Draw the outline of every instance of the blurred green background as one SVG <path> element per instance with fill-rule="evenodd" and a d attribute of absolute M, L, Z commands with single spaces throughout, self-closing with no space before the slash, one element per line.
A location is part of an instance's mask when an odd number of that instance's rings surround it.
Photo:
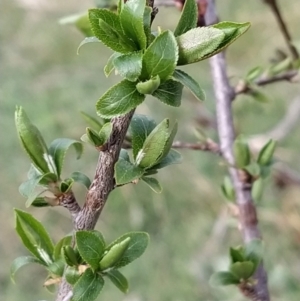
<path fill-rule="evenodd" d="M 104 78 L 103 67 L 111 52 L 101 44 L 90 44 L 81 49 L 80 55 L 75 54 L 77 47 L 84 37 L 71 26 L 62 26 L 57 22 L 61 17 L 82 11 L 94 6 L 92 1 L 1 0 L 0 17 L 0 74 L 1 174 L 0 189 L 1 193 L 0 212 L 0 299 L 29 301 L 55 299 L 42 287 L 46 274 L 40 267 L 32 265 L 20 270 L 15 285 L 9 280 L 9 267 L 15 257 L 27 254 L 14 230 L 13 207 L 25 209 L 25 200 L 18 194 L 18 187 L 26 178 L 29 162 L 19 145 L 14 125 L 14 110 L 16 105 L 23 106 L 32 120 L 39 128 L 49 143 L 57 137 L 68 137 L 78 139 L 84 132 L 86 126 L 79 113 L 81 109 L 93 115 L 97 99 L 112 85 L 120 79 L 115 76 Z M 162 195 L 155 194 L 142 184 L 125 186 L 112 193 L 97 226 L 109 241 L 127 231 L 140 230 L 150 232 L 151 243 L 143 257 L 123 270 L 131 285 L 130 292 L 124 296 L 108 282 L 98 300 L 148 301 L 153 300 L 193 301 L 198 300 L 240 301 L 245 300 L 234 287 L 214 289 L 208 285 L 209 276 L 215 271 L 226 269 L 228 264 L 228 246 L 240 244 L 241 239 L 236 220 L 232 216 L 228 205 L 220 193 L 220 184 L 227 169 L 214 154 L 182 150 L 183 164 L 163 170 L 158 176 L 164 188 Z M 281 300 L 298 301 L 300 297 L 300 187 L 289 186 L 284 189 L 277 188 L 271 179 L 266 182 L 265 194 L 259 206 L 260 227 L 265 241 L 265 261 L 273 301 Z M 267 66 L 276 48 L 284 50 L 285 46 L 273 16 L 262 1 L 217 0 L 221 20 L 250 21 L 252 26 L 248 33 L 231 46 L 227 54 L 230 78 L 234 84 L 252 68 L 258 65 Z M 194 100 L 189 91 L 184 91 L 183 106 L 179 109 L 168 107 L 150 98 L 138 109 L 138 113 L 149 114 L 159 122 L 165 117 L 178 120 L 180 128 L 177 139 L 189 142 L 196 141 L 193 132 L 198 120 L 214 119 L 214 100 L 208 62 L 202 62 L 185 69 L 196 78 L 207 93 L 207 100 L 202 104 Z M 250 135 L 263 132 L 273 127 L 284 114 L 288 105 L 299 92 L 298 84 L 280 83 L 263 89 L 271 101 L 261 104 L 246 96 L 239 96 L 234 105 L 236 127 L 238 131 Z M 44 223 L 55 241 L 72 230 L 68 212 L 60 208 L 48 209 L 33 209 L 28 210 Z M 300 170 L 299 142 L 300 131 L 298 125 L 279 145 L 277 156 L 296 170 Z M 70 153 L 65 166 L 65 176 L 78 169 L 93 177 L 97 153 L 87 145 L 83 158 L 77 162 Z M 299 21 L 299 0 L 283 1 L 279 2 L 295 41 L 300 40 Z M 174 8 L 162 8 L 154 24 L 173 29 L 180 13 Z M 213 127 L 203 128 L 214 139 L 218 139 Z M 85 192 L 79 186 L 75 193 L 83 200 Z"/>

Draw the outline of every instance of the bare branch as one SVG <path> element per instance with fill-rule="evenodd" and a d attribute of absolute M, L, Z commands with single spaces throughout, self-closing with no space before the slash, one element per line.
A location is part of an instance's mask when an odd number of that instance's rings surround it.
<path fill-rule="evenodd" d="M 208 140 L 202 143 L 190 143 L 179 141 L 177 141 L 173 142 L 172 147 L 172 148 L 183 149 L 199 150 L 204 151 L 209 151 L 216 154 L 221 155 L 221 153 L 219 145 L 210 139 L 206 139 Z"/>
<path fill-rule="evenodd" d="M 292 42 L 291 36 L 289 32 L 285 22 L 283 18 L 280 10 L 277 3 L 277 0 L 263 0 L 270 8 L 275 17 L 276 20 L 279 26 L 281 32 L 286 42 L 288 48 L 294 60 L 298 59 L 299 58 L 299 54 Z"/>
<path fill-rule="evenodd" d="M 232 147 L 235 136 L 231 106 L 232 101 L 235 95 L 233 88 L 230 86 L 227 74 L 225 56 L 223 52 L 214 56 L 210 59 L 210 63 L 214 85 L 214 88 L 216 100 L 216 108 L 218 131 L 221 151 L 224 157 L 232 167 L 234 164 L 234 157 Z M 258 223 L 256 209 L 251 194 L 251 184 L 241 180 L 238 170 L 234 168 L 229 168 L 230 175 L 234 184 L 236 195 L 236 201 L 239 208 L 239 219 L 242 230 L 243 238 L 246 243 L 253 239 L 262 237 L 258 228 Z M 267 275 L 262 264 L 258 268 L 255 275 L 257 282 L 253 287 L 251 298 L 252 300 L 269 301 L 270 299 L 267 284 Z M 206 23 L 211 24 L 216 23 L 218 19 L 216 12 L 214 0 L 208 0 L 208 7 L 206 15 Z M 244 288 L 243 293 L 249 297 L 248 291 Z"/>

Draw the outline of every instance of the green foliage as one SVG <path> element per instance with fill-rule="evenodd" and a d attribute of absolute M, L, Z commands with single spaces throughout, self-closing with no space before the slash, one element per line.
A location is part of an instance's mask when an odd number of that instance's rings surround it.
<path fill-rule="evenodd" d="M 241 137 L 234 140 L 233 149 L 235 158 L 236 166 L 239 168 L 243 168 L 249 164 L 250 164 L 251 158 L 250 150 L 246 140 Z"/>
<path fill-rule="evenodd" d="M 213 286 L 238 285 L 242 283 L 250 283 L 254 280 L 252 278 L 256 270 L 262 259 L 263 255 L 263 248 L 262 241 L 258 239 L 254 239 L 248 243 L 244 246 L 240 246 L 236 248 L 230 248 L 230 255 L 231 263 L 228 271 L 217 272 L 213 274 L 210 280 L 210 284 Z"/>
<path fill-rule="evenodd" d="M 266 166 L 270 165 L 272 161 L 273 156 L 276 146 L 276 141 L 275 141 L 271 139 L 266 143 L 260 151 L 258 157 L 257 162 L 259 165 Z"/>

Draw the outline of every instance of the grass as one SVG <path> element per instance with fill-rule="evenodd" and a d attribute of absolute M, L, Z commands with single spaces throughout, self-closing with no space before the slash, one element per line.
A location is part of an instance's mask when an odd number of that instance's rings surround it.
<path fill-rule="evenodd" d="M 26 267 L 17 276 L 17 284 L 13 285 L 9 279 L 9 265 L 15 257 L 27 254 L 14 231 L 13 207 L 24 209 L 24 199 L 19 195 L 17 187 L 25 179 L 29 163 L 19 145 L 15 131 L 13 117 L 15 105 L 23 105 L 33 122 L 38 126 L 48 142 L 58 137 L 80 138 L 86 126 L 80 118 L 80 109 L 93 114 L 95 102 L 118 78 L 113 76 L 106 79 L 102 71 L 104 64 L 110 53 L 103 45 L 89 45 L 82 49 L 80 55 L 76 56 L 76 49 L 83 37 L 72 28 L 60 26 L 57 21 L 60 17 L 93 6 L 88 3 L 75 4 L 71 1 L 53 1 L 30 8 L 16 1 L 3 0 L 1 4 L 0 31 L 1 45 L 0 54 L 1 78 L 0 102 L 1 152 L 0 255 L 2 266 L 0 273 L 0 289 L 2 298 L 6 300 L 23 300 L 54 299 L 41 288 L 46 275 L 38 266 Z M 212 271 L 226 268 L 228 263 L 227 251 L 229 246 L 241 243 L 236 221 L 227 210 L 227 205 L 219 192 L 222 178 L 226 171 L 219 158 L 207 153 L 183 151 L 184 163 L 164 170 L 158 177 L 165 190 L 161 195 L 154 194 L 142 184 L 127 186 L 113 192 L 97 226 L 110 241 L 125 231 L 142 230 L 150 233 L 151 243 L 145 255 L 130 267 L 124 269 L 124 274 L 128 276 L 131 286 L 129 294 L 124 296 L 107 283 L 99 300 L 208 300 L 237 301 L 244 300 L 235 288 L 213 289 L 207 284 Z M 271 292 L 274 300 L 299 300 L 300 294 L 298 287 L 299 271 L 300 204 L 298 187 L 288 187 L 281 192 L 269 181 L 262 202 L 259 206 L 259 214 L 266 247 L 265 263 L 269 274 Z M 258 65 L 267 66 L 275 48 L 285 48 L 273 17 L 260 1 L 241 1 L 237 6 L 236 1 L 218 1 L 222 20 L 252 21 L 252 28 L 247 34 L 231 46 L 227 53 L 230 74 L 233 82 Z M 298 88 L 286 82 L 263 89 L 271 100 L 266 104 L 258 103 L 246 96 L 240 96 L 234 104 L 235 120 L 239 133 L 252 134 L 264 132 L 276 124 L 283 114 L 288 103 L 297 93 Z M 209 96 L 204 104 L 198 104 L 186 90 L 181 110 L 170 108 L 150 99 L 138 109 L 138 113 L 151 114 L 158 121 L 167 116 L 179 120 L 179 140 L 195 141 L 193 131 L 198 115 L 207 112 L 214 115 L 214 100 L 208 63 L 204 62 L 186 68 L 199 82 Z M 67 211 L 55 208 L 48 210 L 29 209 L 44 223 L 55 240 L 72 230 Z M 70 153 L 65 168 L 65 175 L 74 170 L 82 170 L 92 177 L 97 154 L 88 146 L 82 159 L 76 162 Z M 298 127 L 279 146 L 287 155 L 284 161 L 299 170 L 299 155 L 298 144 L 300 132 Z M 294 38 L 299 40 L 299 21 L 295 8 L 297 1 L 280 2 Z M 173 28 L 179 13 L 173 8 L 162 8 L 155 24 Z M 83 200 L 85 192 L 78 188 L 77 192 Z M 208 133 L 216 139 L 216 131 L 209 129 Z"/>

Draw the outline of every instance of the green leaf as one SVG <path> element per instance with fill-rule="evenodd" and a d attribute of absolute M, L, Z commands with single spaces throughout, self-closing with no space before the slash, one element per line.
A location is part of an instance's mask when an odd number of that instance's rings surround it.
<path fill-rule="evenodd" d="M 214 287 L 220 286 L 233 285 L 239 284 L 240 282 L 238 278 L 230 272 L 218 272 L 213 274 L 209 281 L 210 285 Z"/>
<path fill-rule="evenodd" d="M 79 54 L 79 52 L 82 46 L 86 44 L 93 43 L 99 43 L 101 42 L 97 37 L 92 36 L 84 38 L 84 40 L 82 40 L 77 49 L 77 54 Z"/>
<path fill-rule="evenodd" d="M 72 285 L 76 285 L 75 284 L 79 279 L 81 275 L 77 268 L 75 267 L 68 266 L 65 271 L 65 273 L 64 275 L 67 282 Z"/>
<path fill-rule="evenodd" d="M 174 71 L 173 78 L 178 81 L 189 89 L 194 95 L 197 99 L 201 100 L 205 100 L 205 93 L 204 91 L 196 81 L 189 75 L 183 71 L 178 69 L 177 69 Z M 194 0 L 191 1 L 195 2 Z"/>
<path fill-rule="evenodd" d="M 152 95 L 157 98 L 162 102 L 168 105 L 176 107 L 179 107 L 181 103 L 182 92 L 183 86 L 180 82 L 169 79 L 161 84 L 153 93 Z"/>
<path fill-rule="evenodd" d="M 78 172 L 73 172 L 70 176 L 70 178 L 74 180 L 74 182 L 77 182 L 83 184 L 88 190 L 91 184 L 91 179 L 90 181 L 89 177 L 82 173 L 77 171 Z"/>
<path fill-rule="evenodd" d="M 144 27 L 144 31 L 147 39 L 147 46 L 154 40 L 153 36 L 151 32 L 151 20 L 152 8 L 146 5 L 143 18 Z"/>
<path fill-rule="evenodd" d="M 176 122 L 173 127 L 171 131 L 164 147 L 164 149 L 162 155 L 160 159 L 160 161 L 165 158 L 170 151 L 173 143 L 173 141 L 177 132 L 178 126 L 177 122 Z"/>
<path fill-rule="evenodd" d="M 99 135 L 96 131 L 91 128 L 87 127 L 86 130 L 86 134 L 84 134 L 81 138 L 82 141 L 88 143 L 92 144 L 94 147 L 98 147 L 101 146 L 103 141 L 100 139 Z"/>
<path fill-rule="evenodd" d="M 251 87 L 250 91 L 247 93 L 250 95 L 254 98 L 254 100 L 259 102 L 262 103 L 268 103 L 270 100 L 270 98 L 260 89 L 255 88 Z"/>
<path fill-rule="evenodd" d="M 72 246 L 68 245 L 62 247 L 62 253 L 64 260 L 68 266 L 78 266 L 79 264 L 79 257 L 76 253 Z"/>
<path fill-rule="evenodd" d="M 30 214 L 17 209 L 15 209 L 16 230 L 22 241 L 24 245 L 34 256 L 40 260 L 43 264 L 48 265 L 53 262 L 52 256 L 54 249 L 53 244 L 48 234 L 42 224 L 33 217 Z"/>
<path fill-rule="evenodd" d="M 139 93 L 144 94 L 153 94 L 153 92 L 157 90 L 157 89 L 160 85 L 160 79 L 158 75 L 146 81 L 137 83 L 136 87 Z"/>
<path fill-rule="evenodd" d="M 235 158 L 236 166 L 239 168 L 243 168 L 249 164 L 250 164 L 251 158 L 250 150 L 248 144 L 246 140 L 241 137 L 240 137 L 236 139 L 235 139 L 233 147 L 234 154 Z"/>
<path fill-rule="evenodd" d="M 111 268 L 113 268 L 118 262 L 120 260 L 127 249 L 131 238 L 129 237 L 126 238 L 118 243 L 113 245 L 104 255 L 99 264 L 101 272 L 102 271 Z"/>
<path fill-rule="evenodd" d="M 95 270 L 99 267 L 99 263 L 103 255 L 105 246 L 104 245 L 102 241 L 98 236 L 98 235 L 92 232 L 88 231 L 77 231 L 76 234 L 76 242 L 78 250 L 82 258 L 91 266 L 93 270 Z"/>
<path fill-rule="evenodd" d="M 146 48 L 147 39 L 144 30 L 144 26 L 143 21 L 144 13 L 146 2 L 146 0 L 128 0 L 124 5 L 119 15 L 120 21 L 124 32 L 128 38 L 134 41 L 136 49 L 141 50 Z"/>
<path fill-rule="evenodd" d="M 118 57 L 122 55 L 119 53 L 113 53 L 108 60 L 107 63 L 104 68 L 104 72 L 106 76 L 107 77 L 108 77 L 115 67 L 114 64 L 114 60 Z"/>
<path fill-rule="evenodd" d="M 136 89 L 136 84 L 127 80 L 123 80 L 108 90 L 99 100 L 96 105 L 97 113 L 101 116 L 105 118 L 111 118 L 117 116 L 122 115 L 128 112 L 133 109 L 144 101 L 145 96 L 139 93 Z"/>
<path fill-rule="evenodd" d="M 146 139 L 143 145 L 143 147 L 139 152 L 136 158 L 136 162 L 142 169 L 147 169 L 155 165 L 163 155 L 164 149 L 169 137 L 169 121 L 170 120 L 166 119 L 156 126 Z"/>
<path fill-rule="evenodd" d="M 117 56 L 114 60 L 113 63 L 116 70 L 121 76 L 130 81 L 135 82 L 139 77 L 141 73 L 142 69 L 142 53 L 140 52 L 135 52 L 131 53 Z"/>
<path fill-rule="evenodd" d="M 173 75 L 178 58 L 178 49 L 175 37 L 171 31 L 165 31 L 155 38 L 155 39 L 146 50 L 143 57 L 142 80 L 147 80 L 157 75 L 160 77 L 161 82 L 163 82 Z"/>
<path fill-rule="evenodd" d="M 153 168 L 154 170 L 163 168 L 170 165 L 174 164 L 178 164 L 182 162 L 182 157 L 180 153 L 173 149 L 171 149 L 165 157 L 161 160 L 160 160 L 158 164 L 154 165 L 151 169 Z"/>
<path fill-rule="evenodd" d="M 75 284 L 73 288 L 73 294 L 72 301 L 94 301 L 98 296 L 102 289 L 104 285 L 104 281 L 102 277 L 102 276 L 97 273 L 93 273 L 93 271 L 89 268 L 88 268 L 79 279 Z"/>
<path fill-rule="evenodd" d="M 83 147 L 82 143 L 76 140 L 65 138 L 59 138 L 61 139 L 56 139 L 50 144 L 49 151 L 52 156 L 53 156 L 57 172 L 58 177 L 60 177 L 62 169 L 66 154 L 68 150 L 71 146 L 73 146 L 76 152 L 77 159 L 79 159 L 81 156 L 83 152 Z"/>
<path fill-rule="evenodd" d="M 253 68 L 249 71 L 248 72 L 246 76 L 246 80 L 249 84 L 250 83 L 254 81 L 262 74 L 264 70 L 261 66 L 256 66 L 258 67 Z"/>
<path fill-rule="evenodd" d="M 222 22 L 209 27 L 201 27 L 190 30 L 177 38 L 179 49 L 179 56 L 178 65 L 184 65 L 197 62 L 208 58 L 220 52 L 228 46 L 249 29 L 250 23 Z"/>
<path fill-rule="evenodd" d="M 23 256 L 15 259 L 12 263 L 10 269 L 10 276 L 12 281 L 14 282 L 15 275 L 18 270 L 22 267 L 28 264 L 33 263 L 37 263 L 43 265 L 43 264 L 40 260 L 35 257 L 29 256 Z"/>
<path fill-rule="evenodd" d="M 263 192 L 264 187 L 263 184 L 263 179 L 261 178 L 259 178 L 253 182 L 252 185 L 251 191 L 251 195 L 253 199 L 256 204 L 261 200 Z"/>
<path fill-rule="evenodd" d="M 123 274 L 117 270 L 110 270 L 106 275 L 117 288 L 124 293 L 127 293 L 128 291 L 129 285 L 127 280 Z"/>
<path fill-rule="evenodd" d="M 224 196 L 227 200 L 231 201 L 235 201 L 235 192 L 231 179 L 227 176 L 225 176 L 224 179 L 222 186 L 221 184 L 221 189 Z"/>
<path fill-rule="evenodd" d="M 142 149 L 144 143 L 147 137 L 155 127 L 156 125 L 155 121 L 149 117 L 145 115 L 139 115 L 135 114 L 132 119 L 130 125 L 130 127 L 132 135 L 132 140 L 133 158 L 136 159 L 136 157 L 140 149 Z"/>
<path fill-rule="evenodd" d="M 143 232 L 130 232 L 123 235 L 110 244 L 107 248 L 107 250 L 111 250 L 112 246 L 117 244 L 124 240 L 128 237 L 130 237 L 130 239 L 129 244 L 127 249 L 120 260 L 115 266 L 115 268 L 119 268 L 127 265 L 142 255 L 145 251 L 147 247 L 149 240 L 149 236 L 147 233 Z"/>
<path fill-rule="evenodd" d="M 55 246 L 53 254 L 54 260 L 56 261 L 61 258 L 61 251 L 63 246 L 70 245 L 72 241 L 72 236 L 70 235 L 63 237 Z"/>
<path fill-rule="evenodd" d="M 47 200 L 46 201 L 44 197 L 39 197 L 35 198 L 31 204 L 31 206 L 40 208 L 42 207 L 46 207 L 50 206 L 50 204 Z"/>
<path fill-rule="evenodd" d="M 111 122 L 106 122 L 108 123 L 105 123 L 99 132 L 99 136 L 101 143 L 101 145 L 104 145 L 108 140 L 109 139 L 113 129 L 113 126 Z"/>
<path fill-rule="evenodd" d="M 191 29 L 195 28 L 197 24 L 198 14 L 198 9 L 195 0 L 185 0 L 180 19 L 174 32 L 174 35 L 177 36 L 183 34 Z"/>
<path fill-rule="evenodd" d="M 244 255 L 244 249 L 242 248 L 230 248 L 230 255 L 232 263 L 238 262 L 242 262 L 247 260 L 246 259 Z"/>
<path fill-rule="evenodd" d="M 266 166 L 270 165 L 272 161 L 274 152 L 276 147 L 276 141 L 270 139 L 263 147 L 260 151 L 258 157 L 257 162 L 259 165 Z"/>
<path fill-rule="evenodd" d="M 250 261 L 246 261 L 242 262 L 236 262 L 232 264 L 231 263 L 230 269 L 231 273 L 235 275 L 238 279 L 242 280 L 246 280 L 250 278 L 253 274 L 255 270 L 254 269 L 254 264 Z"/>
<path fill-rule="evenodd" d="M 260 175 L 261 169 L 258 163 L 256 162 L 251 162 L 250 164 L 244 167 L 244 171 L 245 169 L 248 173 L 254 177 L 258 177 Z"/>
<path fill-rule="evenodd" d="M 85 13 L 81 13 L 68 16 L 63 18 L 59 20 L 59 23 L 63 25 L 67 25 L 71 24 L 76 26 L 76 27 L 83 35 L 88 36 L 92 36 L 93 34 L 91 28 L 91 26 L 89 20 L 88 15 L 85 11 Z"/>
<path fill-rule="evenodd" d="M 80 111 L 81 114 L 83 118 L 91 128 L 92 128 L 97 132 L 99 132 L 103 125 L 103 122 L 98 119 L 100 118 L 96 118 L 82 111 Z"/>
<path fill-rule="evenodd" d="M 252 262 L 254 266 L 254 272 L 262 260 L 263 259 L 264 249 L 262 240 L 258 239 L 254 239 L 245 245 L 245 255 L 246 259 Z"/>
<path fill-rule="evenodd" d="M 162 192 L 162 188 L 158 180 L 152 177 L 142 177 L 142 180 L 156 193 L 160 193 Z"/>
<path fill-rule="evenodd" d="M 128 53 L 137 50 L 134 42 L 129 39 L 125 34 L 120 23 L 119 17 L 114 12 L 104 9 L 89 9 L 89 17 L 93 33 L 104 44 L 108 47 L 117 52 L 124 53 Z"/>
<path fill-rule="evenodd" d="M 121 149 L 120 153 L 119 158 L 123 159 L 129 162 L 130 162 L 130 158 L 128 153 L 127 150 L 123 149 Z"/>
<path fill-rule="evenodd" d="M 35 167 L 42 173 L 54 172 L 55 171 L 52 158 L 49 154 L 48 149 L 44 140 L 42 136 L 37 127 L 32 124 L 22 107 L 17 107 L 15 113 L 15 122 L 17 130 L 18 135 L 22 145 Z"/>
<path fill-rule="evenodd" d="M 222 42 L 225 37 L 225 33 L 218 29 L 211 27 L 197 27 L 199 28 L 192 29 L 182 35 L 176 37 L 179 49 L 179 54 L 178 65 L 184 65 L 197 62 L 204 59 L 214 52 Z"/>
<path fill-rule="evenodd" d="M 141 178 L 144 173 L 143 169 L 121 158 L 120 158 L 115 165 L 115 175 L 116 183 L 117 185 L 121 185 L 133 182 L 133 181 L 138 179 Z"/>
<path fill-rule="evenodd" d="M 58 276 L 61 277 L 63 276 L 65 267 L 65 263 L 64 260 L 60 259 L 51 264 L 47 267 L 48 271 L 50 271 L 52 275 Z"/>
<path fill-rule="evenodd" d="M 240 23 L 232 22 L 224 21 L 226 22 L 222 22 L 212 25 L 213 28 L 216 28 L 223 31 L 222 32 L 226 35 L 222 42 L 217 48 L 214 52 L 215 53 L 208 55 L 211 56 L 222 51 L 223 49 L 227 47 L 243 34 L 250 28 L 251 24 L 248 22 L 244 23 Z"/>

